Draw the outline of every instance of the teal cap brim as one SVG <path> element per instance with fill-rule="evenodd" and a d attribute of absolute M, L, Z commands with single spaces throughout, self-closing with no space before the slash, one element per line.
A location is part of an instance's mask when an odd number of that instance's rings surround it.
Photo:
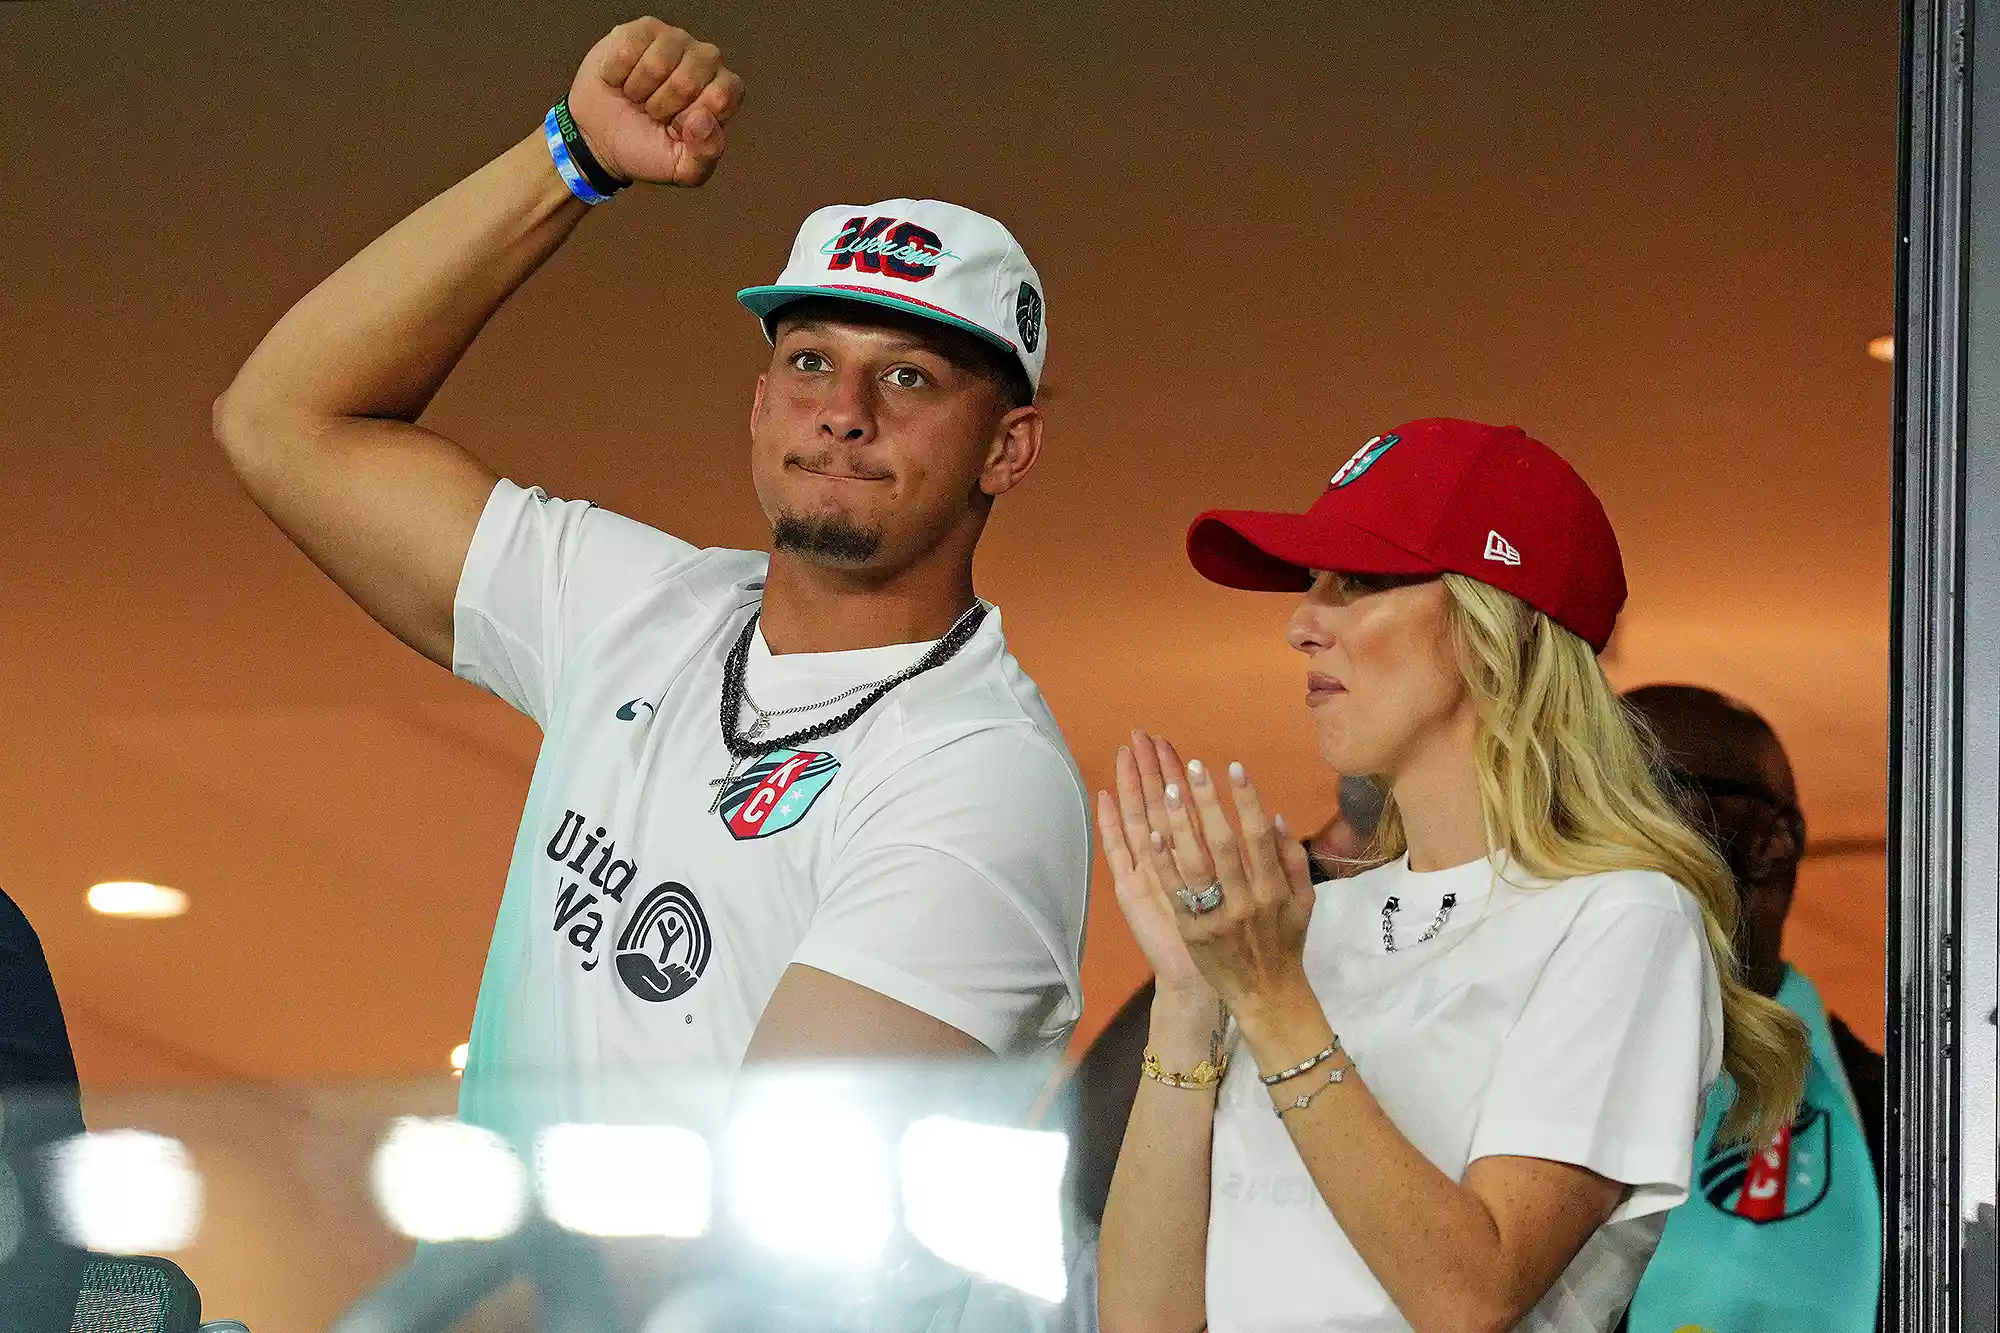
<path fill-rule="evenodd" d="M 925 303 L 872 292 L 811 285 L 775 285 L 744 288 L 737 293 L 737 299 L 763 322 L 768 339 L 775 337 L 770 318 L 784 307 L 801 299 L 824 298 L 853 301 L 902 311 L 954 327 L 975 335 L 1020 360 L 1020 351 L 1011 341 L 978 325 Z"/>

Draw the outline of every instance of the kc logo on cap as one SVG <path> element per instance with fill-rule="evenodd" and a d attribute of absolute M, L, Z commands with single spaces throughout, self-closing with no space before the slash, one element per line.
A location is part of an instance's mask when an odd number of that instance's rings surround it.
<path fill-rule="evenodd" d="M 914 283 L 932 278 L 942 262 L 961 258 L 948 250 L 936 232 L 919 224 L 890 217 L 869 218 L 863 215 L 849 219 L 838 236 L 826 242 L 821 251 L 830 255 L 827 270 L 853 269 L 862 273 L 885 273 Z"/>
<path fill-rule="evenodd" d="M 1014 237 L 998 221 L 953 204 L 932 200 L 896 199 L 863 206 L 835 205 L 815 211 L 801 226 L 786 266 L 776 284 L 740 290 L 738 300 L 761 318 L 769 337 L 772 317 L 787 304 L 809 297 L 832 297 L 899 309 L 972 332 L 1018 359 L 1032 388 L 1038 390 L 1048 344 L 1042 282 Z"/>

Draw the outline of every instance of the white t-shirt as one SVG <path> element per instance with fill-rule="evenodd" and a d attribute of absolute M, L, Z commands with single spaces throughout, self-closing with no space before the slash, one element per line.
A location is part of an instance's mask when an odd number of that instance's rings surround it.
<path fill-rule="evenodd" d="M 845 978 L 944 1021 L 1002 1055 L 1056 1058 L 1081 1010 L 1079 973 L 1091 846 L 1081 777 L 1039 693 L 1006 649 L 996 609 L 950 661 L 898 686 L 845 731 L 756 762 L 713 813 L 716 780 L 731 766 L 718 719 L 724 659 L 759 602 L 768 560 L 763 553 L 698 548 L 615 514 L 501 481 L 489 497 L 463 570 L 455 604 L 454 671 L 534 717 L 544 731 L 477 1004 L 460 1105 L 465 1120 L 517 1135 L 554 1120 L 645 1121 L 688 1103 L 692 1085 L 725 1086 L 785 968 L 796 962 Z M 747 685 L 762 708 L 810 704 L 912 665 L 931 644 L 773 657 L 758 632 L 752 642 Z M 850 701 L 770 723 L 773 737 L 839 713 Z"/>
<path fill-rule="evenodd" d="M 1499 858 L 1435 872 L 1412 873 L 1406 859 L 1321 887 L 1306 941 L 1306 971 L 1331 1023 L 1389 1118 L 1427 1158 L 1455 1181 L 1480 1157 L 1514 1154 L 1576 1164 L 1631 1187 L 1625 1199 L 1519 1328 L 1544 1333 L 1609 1329 L 1628 1303 L 1672 1207 L 1687 1197 L 1693 1147 L 1707 1090 L 1719 1074 L 1722 1043 L 1721 991 L 1698 906 L 1688 892 L 1656 871 L 1622 871 L 1553 882 L 1535 879 Z M 1206 1291 L 1212 1333 L 1406 1330 L 1410 1327 L 1332 1218 L 1245 1051 L 1240 1049 L 1220 1093 L 1215 1127 Z M 1381 912 L 1389 896 L 1398 897 L 1396 952 L 1384 950 Z M 1448 892 L 1458 896 L 1449 922 L 1434 940 L 1418 944 Z"/>

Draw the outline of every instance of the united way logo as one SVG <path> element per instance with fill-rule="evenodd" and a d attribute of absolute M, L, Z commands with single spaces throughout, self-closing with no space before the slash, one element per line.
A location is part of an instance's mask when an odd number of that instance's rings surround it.
<path fill-rule="evenodd" d="M 781 750 L 759 760 L 726 791 L 718 814 L 737 840 L 768 836 L 798 824 L 838 773 L 839 762 L 831 753 Z"/>
<path fill-rule="evenodd" d="M 663 1002 L 677 998 L 695 985 L 709 963 L 713 940 L 700 904 L 688 887 L 671 881 L 657 885 L 644 896 L 617 941 L 616 969 L 626 988 L 648 1002 Z"/>
<path fill-rule="evenodd" d="M 1826 1108 L 1807 1105 L 1790 1125 L 1781 1130 L 1769 1145 L 1756 1153 L 1741 1144 L 1713 1151 L 1700 1170 L 1700 1187 L 1708 1202 L 1720 1211 L 1759 1225 L 1781 1221 L 1809 1212 L 1825 1198 L 1830 1182 L 1831 1156 L 1830 1122 Z"/>
<path fill-rule="evenodd" d="M 1400 442 L 1400 436 L 1393 434 L 1372 437 L 1334 474 L 1329 483 L 1329 488 L 1341 488 L 1352 484 L 1368 471 L 1390 448 Z"/>

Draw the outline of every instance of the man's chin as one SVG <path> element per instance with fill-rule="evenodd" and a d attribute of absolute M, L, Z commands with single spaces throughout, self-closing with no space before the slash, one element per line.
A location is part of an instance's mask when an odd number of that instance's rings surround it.
<path fill-rule="evenodd" d="M 860 524 L 844 514 L 823 511 L 811 514 L 781 510 L 774 524 L 773 549 L 798 556 L 814 563 L 855 569 L 866 565 L 880 552 L 883 536 L 880 529 Z"/>

